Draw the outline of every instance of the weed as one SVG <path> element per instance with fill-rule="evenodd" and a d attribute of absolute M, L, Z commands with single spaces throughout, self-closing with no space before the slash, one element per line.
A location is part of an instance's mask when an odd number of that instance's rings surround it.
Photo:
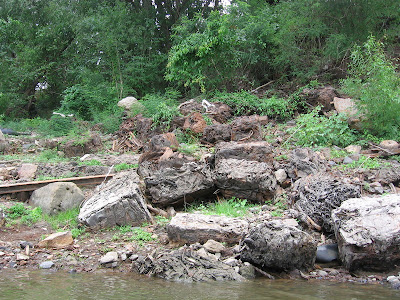
<path fill-rule="evenodd" d="M 284 154 L 281 155 L 277 156 L 276 155 L 275 160 L 281 161 L 284 160 L 288 160 L 288 155 Z"/>
<path fill-rule="evenodd" d="M 141 228 L 134 228 L 132 237 L 130 238 L 132 241 L 136 241 L 141 246 L 143 246 L 143 242 L 148 242 L 156 240 L 153 236 L 153 234 L 144 230 Z"/>
<path fill-rule="evenodd" d="M 311 147 L 316 146 L 325 146 L 336 145 L 342 147 L 348 146 L 349 145 L 356 141 L 356 135 L 354 130 L 350 129 L 346 120 L 340 115 L 333 115 L 328 118 L 327 117 L 318 115 L 321 108 L 319 106 L 311 112 L 300 116 L 297 120 L 297 126 L 288 129 L 289 134 L 296 139 L 296 143 L 301 146 Z"/>
<path fill-rule="evenodd" d="M 155 216 L 156 223 L 161 226 L 163 226 L 167 225 L 170 221 L 171 220 L 167 218 L 159 215 L 157 216 Z"/>
<path fill-rule="evenodd" d="M 21 217 L 29 214 L 29 209 L 22 204 L 22 203 L 18 203 L 6 209 L 7 217 L 14 220 L 14 219 L 18 219 L 21 218 Z"/>
<path fill-rule="evenodd" d="M 248 204 L 246 199 L 240 199 L 233 197 L 229 199 L 221 199 L 214 203 L 205 204 L 203 203 L 193 205 L 189 207 L 189 211 L 199 211 L 204 214 L 211 215 L 223 215 L 233 217 L 241 217 L 246 215 L 249 208 L 254 207 L 252 204 Z"/>
<path fill-rule="evenodd" d="M 121 163 L 116 165 L 115 164 L 114 168 L 116 172 L 122 171 L 124 170 L 138 168 L 138 164 L 133 164 Z"/>
<path fill-rule="evenodd" d="M 68 161 L 68 159 L 62 156 L 61 157 L 57 151 L 58 150 L 48 149 L 43 151 L 34 159 L 38 162 L 61 162 Z"/>
<path fill-rule="evenodd" d="M 21 220 L 21 223 L 26 225 L 30 225 L 34 224 L 38 222 L 42 219 L 42 210 L 40 207 L 36 207 L 29 211 L 28 214 L 22 216 L 20 222 Z"/>
<path fill-rule="evenodd" d="M 119 226 L 117 227 L 119 231 L 121 234 L 125 234 L 132 231 L 132 227 L 129 225 L 122 225 L 124 226 Z"/>
<path fill-rule="evenodd" d="M 337 167 L 343 170 L 356 169 L 377 169 L 383 166 L 389 166 L 390 164 L 386 162 L 382 162 L 377 158 L 372 158 L 362 155 L 358 158 L 360 159 L 349 164 L 343 164 Z"/>
<path fill-rule="evenodd" d="M 330 153 L 330 157 L 335 158 L 343 158 L 349 155 L 350 154 L 346 151 L 345 150 L 331 149 Z"/>
<path fill-rule="evenodd" d="M 99 166 L 104 165 L 101 162 L 95 159 L 91 159 L 91 160 L 80 162 L 79 163 L 80 166 Z"/>

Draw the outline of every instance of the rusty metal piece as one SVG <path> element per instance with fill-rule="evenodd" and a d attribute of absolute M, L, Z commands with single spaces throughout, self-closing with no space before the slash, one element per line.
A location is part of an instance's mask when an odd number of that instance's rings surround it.
<path fill-rule="evenodd" d="M 5 185 L 0 185 L 0 194 L 7 194 L 19 192 L 24 192 L 33 191 L 46 185 L 55 182 L 72 182 L 78 185 L 84 186 L 87 185 L 97 185 L 112 178 L 115 174 L 111 174 L 107 175 L 100 175 L 81 177 L 77 177 L 57 179 L 52 180 L 38 181 L 18 183 Z"/>

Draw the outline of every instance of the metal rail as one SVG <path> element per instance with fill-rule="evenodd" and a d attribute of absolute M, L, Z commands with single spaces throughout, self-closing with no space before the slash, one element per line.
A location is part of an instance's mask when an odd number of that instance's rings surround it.
<path fill-rule="evenodd" d="M 77 177 L 57 179 L 51 180 L 39 181 L 27 182 L 11 184 L 4 185 L 0 185 L 0 194 L 8 194 L 12 193 L 21 192 L 33 191 L 46 185 L 51 183 L 58 182 L 72 182 L 78 185 L 84 186 L 87 185 L 97 185 L 112 178 L 116 174 L 110 174 L 106 175 L 100 175 L 81 177 Z"/>

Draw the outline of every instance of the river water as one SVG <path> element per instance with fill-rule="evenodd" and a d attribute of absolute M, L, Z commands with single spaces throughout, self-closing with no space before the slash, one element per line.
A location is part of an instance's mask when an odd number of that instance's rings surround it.
<path fill-rule="evenodd" d="M 79 300 L 94 299 L 143 299 L 147 300 L 156 299 L 208 299 L 227 299 L 231 300 L 242 299 L 250 300 L 257 299 L 300 299 L 304 300 L 313 299 L 400 299 L 400 291 L 393 290 L 386 286 L 378 285 L 368 285 L 344 283 L 320 282 L 311 283 L 300 280 L 273 280 L 260 279 L 244 282 L 228 282 L 194 283 L 188 284 L 167 282 L 163 280 L 138 276 L 134 274 L 107 273 L 101 274 L 70 274 L 63 272 L 51 272 L 46 270 L 30 271 L 9 271 L 1 270 L 0 275 L 0 299 L 38 299 L 42 300 L 65 299 L 75 299 Z"/>

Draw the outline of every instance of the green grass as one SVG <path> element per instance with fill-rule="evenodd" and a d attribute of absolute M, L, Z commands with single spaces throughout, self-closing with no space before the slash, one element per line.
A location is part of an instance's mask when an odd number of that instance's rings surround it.
<path fill-rule="evenodd" d="M 383 166 L 390 166 L 390 163 L 384 162 L 383 162 L 377 158 L 370 158 L 366 156 L 362 155 L 358 158 L 360 159 L 349 164 L 343 164 L 336 167 L 343 170 L 362 169 L 377 169 Z"/>
<path fill-rule="evenodd" d="M 79 163 L 80 166 L 101 166 L 104 164 L 99 161 L 95 159 L 91 159 L 91 160 L 80 162 Z"/>
<path fill-rule="evenodd" d="M 138 164 L 133 164 L 121 163 L 116 165 L 115 164 L 114 168 L 116 172 L 117 172 L 130 169 L 138 168 Z"/>
<path fill-rule="evenodd" d="M 146 231 L 141 228 L 134 228 L 133 230 L 133 234 L 130 239 L 131 240 L 137 242 L 141 247 L 143 244 L 143 242 L 155 241 L 157 239 L 155 238 L 154 238 L 152 233 Z"/>
<path fill-rule="evenodd" d="M 229 199 L 221 199 L 214 203 L 210 203 L 204 204 L 205 203 L 195 204 L 189 206 L 188 211 L 190 212 L 199 211 L 204 214 L 209 215 L 222 215 L 230 217 L 243 217 L 248 213 L 248 209 L 255 206 L 255 205 L 247 203 L 247 200 L 240 199 L 233 197 Z"/>

